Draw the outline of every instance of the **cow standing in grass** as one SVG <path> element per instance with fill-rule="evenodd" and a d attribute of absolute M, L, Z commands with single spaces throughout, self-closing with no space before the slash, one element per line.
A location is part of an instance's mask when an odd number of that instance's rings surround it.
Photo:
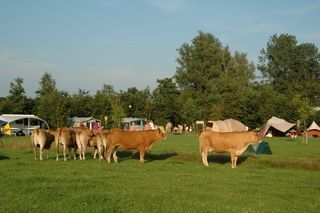
<path fill-rule="evenodd" d="M 58 128 L 56 131 L 55 135 L 56 145 L 56 159 L 58 162 L 59 158 L 59 147 L 60 143 L 63 147 L 64 159 L 65 162 L 67 160 L 66 156 L 66 152 L 68 148 L 69 154 L 71 154 L 72 147 L 74 150 L 74 158 L 76 161 L 76 153 L 78 148 L 76 140 L 76 132 L 74 129 L 68 128 Z"/>
<path fill-rule="evenodd" d="M 92 130 L 91 130 L 87 128 L 77 128 L 75 129 L 76 135 L 76 139 L 77 145 L 79 150 L 80 160 L 85 160 L 85 157 L 87 146 L 94 147 L 95 151 L 94 157 L 96 156 L 97 150 L 96 138 Z"/>
<path fill-rule="evenodd" d="M 114 131 L 110 131 L 107 138 L 107 150 L 106 154 L 107 156 L 107 160 L 110 164 L 111 160 L 111 154 L 114 153 L 113 158 L 114 156 L 114 161 L 118 163 L 117 158 L 115 153 L 118 146 L 120 146 L 128 150 L 135 150 L 139 151 L 140 155 L 140 162 L 144 164 L 144 159 L 145 153 L 149 151 L 154 142 L 158 141 L 159 140 L 163 140 L 166 136 L 163 128 L 162 128 L 158 130 L 136 131 L 132 132 L 128 131 L 120 131 L 116 130 Z"/>
<path fill-rule="evenodd" d="M 256 144 L 261 142 L 262 138 L 256 131 L 244 132 L 214 132 L 210 130 L 202 132 L 199 138 L 200 148 L 200 152 L 202 157 L 203 165 L 208 166 L 207 156 L 210 152 L 214 151 L 220 153 L 229 152 L 231 156 L 231 163 L 232 161 L 231 167 L 236 169 L 237 164 L 237 160 L 240 155 L 245 151 L 250 144 Z"/>
<path fill-rule="evenodd" d="M 37 159 L 37 146 L 39 146 L 40 154 L 40 160 L 43 160 L 43 152 L 44 148 L 46 150 L 47 158 L 49 160 L 48 151 L 50 148 L 52 143 L 55 139 L 54 137 L 54 133 L 51 132 L 43 129 L 37 128 L 32 132 L 31 136 L 31 140 L 34 152 L 34 157 L 36 161 Z"/>

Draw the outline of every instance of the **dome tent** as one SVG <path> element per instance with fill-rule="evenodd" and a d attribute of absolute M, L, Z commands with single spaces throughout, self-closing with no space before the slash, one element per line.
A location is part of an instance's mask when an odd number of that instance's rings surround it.
<path fill-rule="evenodd" d="M 247 131 L 247 127 L 239 121 L 234 119 L 225 119 L 227 120 L 208 121 L 209 124 L 211 124 L 206 126 L 211 127 L 211 130 L 217 132 L 245 132 Z"/>

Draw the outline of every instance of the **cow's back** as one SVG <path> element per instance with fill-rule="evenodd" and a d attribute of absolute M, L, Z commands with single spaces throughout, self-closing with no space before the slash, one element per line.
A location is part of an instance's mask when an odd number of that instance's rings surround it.
<path fill-rule="evenodd" d="M 108 136 L 109 138 L 110 145 L 120 145 L 127 149 L 136 149 L 140 147 L 147 147 L 157 140 L 163 139 L 160 135 L 159 137 L 159 132 L 156 130 L 148 130 L 146 131 L 132 131 L 134 132 L 126 131 L 111 131 Z"/>
<path fill-rule="evenodd" d="M 201 146 L 205 147 L 209 147 L 216 151 L 217 152 L 226 152 L 232 149 L 237 150 L 242 148 L 242 147 L 254 142 L 254 136 L 257 134 L 253 132 L 223 132 L 203 131 L 200 136 L 200 140 Z"/>

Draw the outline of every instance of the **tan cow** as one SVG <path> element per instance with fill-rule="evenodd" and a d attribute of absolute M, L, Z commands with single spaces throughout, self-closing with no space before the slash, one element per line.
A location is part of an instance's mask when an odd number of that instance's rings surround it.
<path fill-rule="evenodd" d="M 201 155 L 204 166 L 208 166 L 207 156 L 210 152 L 214 151 L 220 153 L 229 152 L 231 156 L 231 163 L 232 161 L 231 167 L 236 169 L 237 164 L 237 160 L 240 155 L 245 151 L 250 144 L 255 144 L 261 142 L 262 138 L 256 131 L 244 132 L 215 132 L 209 130 L 202 132 L 199 138 L 200 150 Z"/>
<path fill-rule="evenodd" d="M 63 147 L 64 155 L 64 161 L 66 161 L 67 160 L 66 155 L 66 150 L 68 149 L 70 155 L 71 153 L 71 148 L 75 149 L 74 150 L 74 158 L 76 161 L 76 153 L 78 148 L 76 140 L 76 133 L 74 129 L 68 128 L 58 128 L 56 131 L 55 135 L 56 147 L 56 159 L 58 162 L 59 158 L 59 147 L 60 143 Z"/>
<path fill-rule="evenodd" d="M 37 128 L 32 132 L 31 136 L 31 140 L 34 152 L 34 157 L 36 161 L 37 159 L 37 146 L 39 146 L 40 154 L 40 160 L 43 160 L 42 156 L 43 154 L 43 150 L 46 149 L 47 159 L 49 159 L 48 152 L 49 148 L 50 150 L 51 145 L 55 138 L 54 139 L 54 134 L 46 130 L 38 128 Z"/>
<path fill-rule="evenodd" d="M 85 157 L 87 146 L 96 146 L 95 135 L 94 137 L 93 131 L 87 128 L 77 128 L 76 130 L 75 128 L 76 136 L 76 140 L 79 151 L 80 156 L 80 160 L 85 160 Z"/>
<path fill-rule="evenodd" d="M 114 160 L 117 164 L 118 161 L 116 155 L 116 150 L 118 146 L 120 146 L 128 150 L 135 150 L 139 151 L 140 155 L 140 162 L 144 164 L 144 159 L 145 153 L 149 151 L 154 142 L 158 141 L 159 140 L 163 140 L 166 136 L 164 131 L 162 127 L 162 129 L 156 130 L 136 131 L 132 132 L 128 131 L 120 131 L 118 130 L 110 131 L 107 137 L 107 150 L 106 154 L 107 160 L 110 164 L 111 160 L 111 154 L 113 153 Z"/>

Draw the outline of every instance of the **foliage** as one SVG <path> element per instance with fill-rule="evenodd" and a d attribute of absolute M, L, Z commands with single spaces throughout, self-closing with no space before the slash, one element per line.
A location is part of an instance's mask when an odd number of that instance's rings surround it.
<path fill-rule="evenodd" d="M 172 78 L 164 78 L 166 79 L 157 80 L 158 86 L 154 89 L 152 98 L 154 103 L 154 111 L 152 115 L 152 119 L 153 117 L 155 124 L 159 124 L 164 126 L 167 122 L 171 121 L 174 125 L 178 124 L 180 120 L 179 115 L 180 105 L 177 100 L 179 96 L 179 92 L 175 83 Z"/>
<path fill-rule="evenodd" d="M 125 113 L 123 104 L 119 98 L 115 98 L 114 100 L 113 98 L 111 105 L 112 103 L 112 113 L 111 120 L 113 123 L 112 127 L 121 128 L 122 117 L 123 118 L 125 117 Z"/>
<path fill-rule="evenodd" d="M 271 117 L 276 116 L 292 122 L 303 119 L 308 123 L 315 121 L 320 122 L 318 113 L 305 113 L 306 106 L 303 104 L 308 104 L 308 109 L 320 105 L 319 91 L 320 87 L 320 54 L 315 44 L 305 43 L 299 44 L 294 35 L 284 34 L 271 36 L 266 45 L 261 51 L 258 67 L 263 76 L 255 76 L 256 69 L 253 63 L 248 60 L 247 54 L 236 51 L 232 53 L 228 45 L 224 46 L 214 35 L 200 31 L 189 43 L 184 43 L 178 48 L 177 67 L 174 76 L 161 79 L 157 79 L 157 87 L 152 92 L 148 87 L 140 90 L 135 87 L 129 88 L 125 91 L 115 92 L 112 85 L 104 85 L 92 96 L 87 89 L 79 89 L 77 93 L 71 95 L 56 88 L 56 82 L 50 73 L 45 72 L 40 80 L 36 98 L 26 98 L 23 86 L 23 79 L 18 77 L 11 83 L 8 97 L 0 98 L 0 113 L 11 113 L 36 114 L 47 121 L 51 127 L 66 125 L 69 117 L 76 116 L 82 117 L 93 116 L 103 121 L 108 116 L 108 123 L 101 124 L 107 127 L 119 127 L 122 117 L 130 116 L 151 119 L 157 124 L 164 125 L 169 121 L 175 126 L 179 124 L 191 125 L 197 120 L 221 120 L 229 118 L 237 119 L 251 128 L 259 127 Z"/>
<path fill-rule="evenodd" d="M 319 104 L 318 96 L 317 92 L 320 88 L 320 54 L 317 47 L 313 44 L 308 43 L 302 44 L 298 44 L 295 36 L 286 34 L 279 35 L 275 34 L 268 41 L 266 49 L 262 49 L 258 67 L 264 76 L 269 79 L 269 80 L 277 92 L 281 93 L 285 93 L 288 97 L 292 97 L 297 94 L 300 94 L 306 97 L 308 97 L 312 104 Z"/>

